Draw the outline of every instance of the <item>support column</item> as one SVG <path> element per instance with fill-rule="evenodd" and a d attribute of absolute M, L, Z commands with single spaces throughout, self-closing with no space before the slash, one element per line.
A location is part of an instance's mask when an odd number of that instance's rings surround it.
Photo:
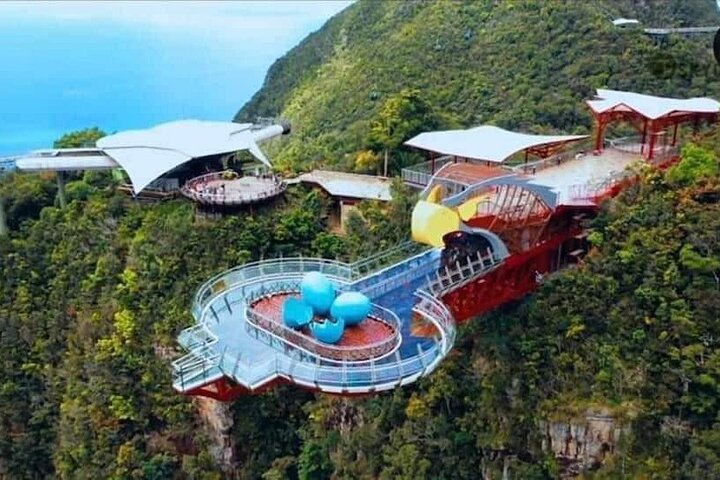
<path fill-rule="evenodd" d="M 642 138 L 641 147 L 641 155 L 643 154 L 645 150 L 645 146 L 647 139 L 648 122 L 646 118 L 644 121 L 644 125 Z"/>
<path fill-rule="evenodd" d="M 0 236 L 4 236 L 8 234 L 8 229 L 6 219 L 6 214 L 5 210 L 4 199 L 0 197 Z"/>
<path fill-rule="evenodd" d="M 679 123 L 675 123 L 674 127 L 672 143 L 671 146 L 676 146 L 677 137 L 678 131 Z"/>
<path fill-rule="evenodd" d="M 654 151 L 656 139 L 656 132 L 652 129 L 650 135 L 650 140 L 648 156 L 647 157 L 648 161 L 652 161 L 654 156 Z"/>
<path fill-rule="evenodd" d="M 431 174 L 434 175 L 435 173 L 435 156 L 434 152 L 430 152 L 431 166 Z"/>
<path fill-rule="evenodd" d="M 66 199 L 65 192 L 64 175 L 64 171 L 58 171 L 56 179 L 57 179 L 57 184 L 58 190 L 57 194 L 61 209 L 65 209 L 67 204 Z"/>
<path fill-rule="evenodd" d="M 601 116 L 596 117 L 597 122 L 596 139 L 595 150 L 600 153 L 603 149 L 603 140 L 605 124 Z"/>

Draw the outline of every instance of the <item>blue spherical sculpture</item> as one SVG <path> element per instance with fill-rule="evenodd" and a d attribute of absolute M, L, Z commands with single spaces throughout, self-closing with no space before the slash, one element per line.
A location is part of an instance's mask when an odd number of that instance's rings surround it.
<path fill-rule="evenodd" d="M 302 301 L 311 306 L 315 315 L 323 316 L 327 315 L 335 298 L 335 288 L 328 278 L 320 272 L 310 272 L 305 274 L 301 282 L 300 288 Z"/>
<path fill-rule="evenodd" d="M 346 326 L 351 326 L 356 325 L 363 321 L 371 311 L 372 305 L 369 298 L 364 294 L 357 292 L 346 292 L 338 296 L 333 303 L 330 310 L 331 316 L 335 319 L 340 319 L 344 320 Z"/>
<path fill-rule="evenodd" d="M 290 297 L 285 300 L 283 304 L 282 313 L 283 322 L 288 328 L 299 329 L 308 324 L 313 319 L 313 312 L 312 307 L 296 297 Z"/>
<path fill-rule="evenodd" d="M 342 319 L 327 319 L 322 322 L 313 321 L 308 325 L 314 337 L 323 343 L 334 344 L 338 342 L 341 339 L 344 332 L 345 324 Z"/>

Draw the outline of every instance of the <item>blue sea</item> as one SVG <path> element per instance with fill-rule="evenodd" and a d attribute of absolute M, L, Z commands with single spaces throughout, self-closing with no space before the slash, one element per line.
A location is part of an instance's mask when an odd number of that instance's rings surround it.
<path fill-rule="evenodd" d="M 147 127 L 162 122 L 184 118 L 230 120 L 236 112 L 261 86 L 268 66 L 350 2 L 251 2 L 185 3 L 99 2 L 1 3 L 0 7 L 0 156 L 26 152 L 32 149 L 51 147 L 54 140 L 69 131 L 96 126 L 108 132 Z"/>

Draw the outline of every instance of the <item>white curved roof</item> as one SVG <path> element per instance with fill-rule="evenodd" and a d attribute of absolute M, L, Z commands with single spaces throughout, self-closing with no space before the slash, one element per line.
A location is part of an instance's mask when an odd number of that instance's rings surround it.
<path fill-rule="evenodd" d="M 269 162 L 257 145 L 256 141 L 283 133 L 283 126 L 277 125 L 258 129 L 247 123 L 217 122 L 193 120 L 182 120 L 162 124 L 145 130 L 131 130 L 104 137 L 97 141 L 97 146 L 120 165 L 127 173 L 131 180 L 135 193 L 139 192 L 154 180 L 171 170 L 194 158 L 227 153 L 248 149 L 259 160 L 269 166 Z"/>
<path fill-rule="evenodd" d="M 500 163 L 516 153 L 529 148 L 584 139 L 588 135 L 535 135 L 512 132 L 495 126 L 480 126 L 464 130 L 454 130 L 427 132 L 418 135 L 405 142 L 406 145 L 447 155 Z"/>
<path fill-rule="evenodd" d="M 711 98 L 704 98 L 676 99 L 635 93 L 604 89 L 597 89 L 597 99 L 586 101 L 591 109 L 598 114 L 611 110 L 632 110 L 649 119 L 656 119 L 674 113 L 718 113 L 720 109 L 720 103 Z"/>

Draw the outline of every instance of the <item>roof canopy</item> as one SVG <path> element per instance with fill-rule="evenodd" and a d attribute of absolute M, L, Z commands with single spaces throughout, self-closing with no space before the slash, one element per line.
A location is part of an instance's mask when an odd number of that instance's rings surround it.
<path fill-rule="evenodd" d="M 283 133 L 283 126 L 277 125 L 261 128 L 248 123 L 242 124 L 227 122 L 217 122 L 193 120 L 182 120 L 162 124 L 145 130 L 131 130 L 104 137 L 97 141 L 97 146 L 122 167 L 128 173 L 133 185 L 133 190 L 137 193 L 157 178 L 191 159 L 207 156 L 249 150 L 258 160 L 269 166 L 269 162 L 257 145 L 256 141 Z"/>
<path fill-rule="evenodd" d="M 653 96 L 629 92 L 603 89 L 597 89 L 597 95 L 598 99 L 586 101 L 595 114 L 600 114 L 612 111 L 619 111 L 634 112 L 648 119 L 653 120 L 667 116 L 680 115 L 685 115 L 689 113 L 706 114 L 714 114 L 720 112 L 720 103 L 713 99 L 707 98 L 678 99 Z"/>
<path fill-rule="evenodd" d="M 511 132 L 495 126 L 480 126 L 464 130 L 453 130 L 429 132 L 420 134 L 405 142 L 406 145 L 438 153 L 460 157 L 500 163 L 514 154 L 524 150 L 576 141 L 586 138 L 586 135 L 577 135 L 569 136 L 558 135 L 552 136 L 527 134 Z"/>
<path fill-rule="evenodd" d="M 287 183 L 307 182 L 316 184 L 323 188 L 331 195 L 337 197 L 343 197 L 361 199 L 372 199 L 386 201 L 391 200 L 391 193 L 390 189 L 391 183 L 389 179 L 372 175 L 367 175 L 332 171 L 322 170 L 313 170 L 312 172 L 303 174 L 292 180 Z"/>

